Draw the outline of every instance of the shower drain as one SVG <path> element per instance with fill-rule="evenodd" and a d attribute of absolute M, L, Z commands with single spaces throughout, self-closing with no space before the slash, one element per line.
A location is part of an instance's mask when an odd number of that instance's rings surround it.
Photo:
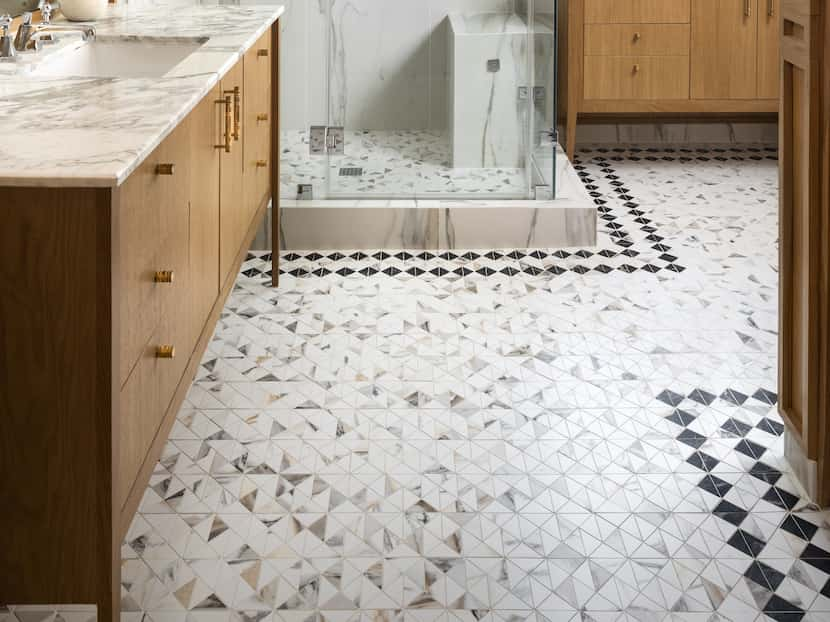
<path fill-rule="evenodd" d="M 363 168 L 357 167 L 345 167 L 340 169 L 339 175 L 347 177 L 358 177 L 363 175 Z"/>

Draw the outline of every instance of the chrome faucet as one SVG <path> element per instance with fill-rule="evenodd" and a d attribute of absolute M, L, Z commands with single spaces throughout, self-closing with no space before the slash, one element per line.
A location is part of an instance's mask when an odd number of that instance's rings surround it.
<path fill-rule="evenodd" d="M 9 32 L 12 22 L 12 17 L 9 15 L 0 16 L 0 58 L 12 58 L 15 54 L 15 50 L 10 33 Z"/>
<path fill-rule="evenodd" d="M 57 41 L 54 33 L 67 32 L 74 32 L 79 33 L 84 41 L 95 38 L 96 32 L 94 27 L 89 25 L 56 25 L 51 23 L 52 7 L 48 1 L 42 0 L 39 6 L 41 12 L 42 20 L 40 24 L 32 24 L 32 14 L 28 12 L 22 15 L 22 21 L 14 40 L 14 49 L 21 51 L 29 49 L 39 50 L 42 42 L 47 41 Z"/>

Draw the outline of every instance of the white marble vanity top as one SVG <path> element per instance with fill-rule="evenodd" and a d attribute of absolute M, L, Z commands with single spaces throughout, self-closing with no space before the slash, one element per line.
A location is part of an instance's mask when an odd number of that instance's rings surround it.
<path fill-rule="evenodd" d="M 45 47 L 41 52 L 20 54 L 14 61 L 0 61 L 0 186 L 113 187 L 122 183 L 196 105 L 285 10 L 281 5 L 203 5 L 194 0 L 131 0 L 128 4 L 111 5 L 103 18 L 94 23 L 98 37 L 177 38 L 208 38 L 199 49 L 161 78 L 56 78 L 32 75 L 32 68 L 49 54 L 60 53 L 60 47 L 80 40 L 76 34 L 62 34 L 60 43 Z"/>

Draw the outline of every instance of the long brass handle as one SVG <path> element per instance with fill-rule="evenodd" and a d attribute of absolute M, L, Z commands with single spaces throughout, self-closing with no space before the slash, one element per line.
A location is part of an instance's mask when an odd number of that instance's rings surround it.
<path fill-rule="evenodd" d="M 268 165 L 268 161 L 266 160 L 257 160 L 254 165 L 258 168 L 266 168 Z"/>
<path fill-rule="evenodd" d="M 775 16 L 775 0 L 768 0 L 767 9 L 767 14 L 770 18 Z"/>
<path fill-rule="evenodd" d="M 257 57 L 268 57 L 269 53 L 268 49 L 262 48 L 264 49 L 258 49 L 257 52 Z"/>
<path fill-rule="evenodd" d="M 233 90 L 225 91 L 225 95 L 233 95 L 233 120 L 234 124 L 233 129 L 233 137 L 236 142 L 240 139 L 241 131 L 241 94 L 240 87 L 236 86 Z"/>
<path fill-rule="evenodd" d="M 256 119 L 259 122 L 267 122 L 269 118 L 268 114 L 266 113 L 258 113 Z"/>
<path fill-rule="evenodd" d="M 745 0 L 744 9 L 744 15 L 747 17 L 751 17 L 752 13 L 752 0 Z"/>
<path fill-rule="evenodd" d="M 225 105 L 224 124 L 224 143 L 222 144 L 215 145 L 215 148 L 222 149 L 227 153 L 231 153 L 232 137 L 232 113 L 231 109 L 232 103 L 232 99 L 230 95 L 226 95 L 223 99 L 217 100 L 216 103 Z"/>
<path fill-rule="evenodd" d="M 173 176 L 175 172 L 175 165 L 172 163 L 160 163 L 156 165 L 156 174 L 162 176 Z"/>

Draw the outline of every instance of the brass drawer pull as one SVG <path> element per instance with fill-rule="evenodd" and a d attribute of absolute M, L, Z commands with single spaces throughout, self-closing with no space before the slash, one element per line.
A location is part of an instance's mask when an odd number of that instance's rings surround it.
<path fill-rule="evenodd" d="M 641 38 L 641 33 L 637 32 L 635 32 L 633 38 L 633 42 L 636 43 L 640 41 L 642 37 Z"/>
<path fill-rule="evenodd" d="M 175 347 L 171 345 L 161 345 L 156 348 L 156 358 L 169 360 L 175 358 Z"/>
<path fill-rule="evenodd" d="M 632 73 L 634 74 L 638 74 L 640 71 L 640 65 L 638 64 L 634 64 L 632 69 Z"/>
<path fill-rule="evenodd" d="M 173 176 L 175 172 L 175 165 L 171 163 L 161 163 L 156 165 L 156 174 L 162 176 Z"/>
<path fill-rule="evenodd" d="M 233 98 L 233 130 L 232 134 L 235 141 L 240 140 L 241 114 L 241 96 L 240 87 L 236 86 L 231 90 L 225 91 L 225 95 L 231 95 Z"/>
<path fill-rule="evenodd" d="M 267 122 L 269 119 L 269 115 L 266 113 L 259 113 L 261 114 L 257 114 L 256 120 L 259 122 Z"/>
<path fill-rule="evenodd" d="M 222 144 L 215 145 L 215 149 L 223 149 L 227 153 L 231 153 L 232 135 L 232 131 L 231 127 L 232 123 L 232 113 L 231 109 L 232 103 L 232 99 L 230 95 L 226 95 L 223 99 L 216 100 L 216 104 L 223 104 L 225 108 L 224 115 L 224 143 Z"/>
<path fill-rule="evenodd" d="M 751 17 L 752 13 L 752 0 L 745 0 L 744 5 L 744 13 L 745 17 Z"/>
<path fill-rule="evenodd" d="M 769 17 L 774 17 L 775 15 L 775 0 L 768 0 L 767 7 L 767 13 Z"/>
<path fill-rule="evenodd" d="M 268 165 L 268 161 L 266 160 L 257 160 L 254 165 L 258 168 L 266 168 Z"/>
<path fill-rule="evenodd" d="M 269 55 L 269 50 L 267 49 L 258 49 L 257 52 L 257 57 L 268 57 Z"/>
<path fill-rule="evenodd" d="M 175 274 L 173 271 L 156 271 L 154 277 L 154 282 L 158 284 L 170 284 L 174 282 Z"/>

